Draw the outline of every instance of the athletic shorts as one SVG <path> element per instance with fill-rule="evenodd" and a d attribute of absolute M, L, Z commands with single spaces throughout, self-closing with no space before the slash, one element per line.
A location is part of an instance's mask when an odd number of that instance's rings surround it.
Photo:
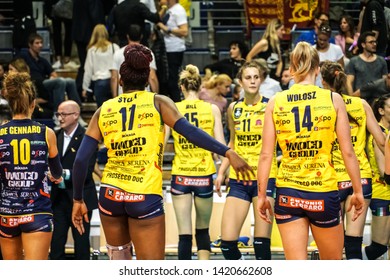
<path fill-rule="evenodd" d="M 390 216 L 390 202 L 389 200 L 375 199 L 371 199 L 370 204 L 370 208 L 372 212 L 372 216 L 376 216 L 381 217 L 386 216 Z"/>
<path fill-rule="evenodd" d="M 212 175 L 206 176 L 190 176 L 172 175 L 171 186 L 171 195 L 180 195 L 192 193 L 196 196 L 202 198 L 209 198 L 213 196 L 213 182 Z"/>
<path fill-rule="evenodd" d="M 41 214 L 35 214 L 15 216 L 8 216 L 0 215 L 0 236 L 6 238 L 10 238 L 18 236 L 22 233 L 43 232 L 53 232 L 53 216 L 50 214 L 43 213 Z"/>
<path fill-rule="evenodd" d="M 239 198 L 245 200 L 249 202 L 252 202 L 253 197 L 257 197 L 258 193 L 258 190 L 257 181 L 252 181 L 252 185 L 244 185 L 242 180 L 241 179 L 239 183 L 238 181 L 234 179 L 230 179 L 229 182 L 229 188 L 227 196 L 229 197 L 230 196 Z M 268 197 L 276 198 L 275 197 L 275 192 L 276 188 L 275 183 L 275 178 L 270 178 L 268 181 L 267 189 L 266 193 Z"/>
<path fill-rule="evenodd" d="M 116 217 L 117 216 L 127 216 L 136 219 L 147 219 L 156 217 L 164 214 L 163 201 L 162 197 L 160 195 L 152 194 L 137 194 L 131 193 L 121 190 L 117 188 L 101 186 L 99 194 L 99 212 L 104 215 Z"/>
<path fill-rule="evenodd" d="M 348 196 L 353 194 L 352 182 L 350 181 L 344 181 L 342 182 L 338 182 L 339 196 L 340 194 L 340 201 L 342 202 L 346 200 Z M 363 195 L 365 199 L 371 199 L 372 193 L 372 179 L 370 178 L 361 178 L 362 189 L 363 191 Z"/>
<path fill-rule="evenodd" d="M 323 228 L 328 228 L 333 227 L 341 223 L 342 220 L 341 215 L 341 210 L 339 192 L 335 191 L 322 193 L 323 192 L 308 192 L 290 188 L 277 188 L 276 193 L 275 207 L 274 211 L 277 224 L 285 223 L 306 217 L 308 218 L 311 224 Z"/>

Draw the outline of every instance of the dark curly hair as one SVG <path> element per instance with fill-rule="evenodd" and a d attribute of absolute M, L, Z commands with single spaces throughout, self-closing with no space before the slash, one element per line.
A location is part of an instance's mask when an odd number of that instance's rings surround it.
<path fill-rule="evenodd" d="M 121 79 L 123 83 L 123 88 L 124 92 L 128 90 L 143 90 L 147 84 L 148 79 L 150 71 L 150 63 L 152 60 L 152 55 L 150 50 L 144 46 L 140 44 L 135 43 L 129 45 L 125 48 L 124 53 L 125 61 L 121 64 L 120 71 Z"/>

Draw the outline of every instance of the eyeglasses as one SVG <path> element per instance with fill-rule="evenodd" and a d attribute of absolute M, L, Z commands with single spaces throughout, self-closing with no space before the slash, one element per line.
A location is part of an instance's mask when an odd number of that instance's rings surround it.
<path fill-rule="evenodd" d="M 55 115 L 58 119 L 61 115 L 62 118 L 64 118 L 70 115 L 76 114 L 76 112 L 68 113 L 61 113 L 57 112 L 56 114 L 55 112 Z"/>
<path fill-rule="evenodd" d="M 370 41 L 366 42 L 366 43 L 373 44 L 377 44 L 377 41 L 375 40 Z"/>

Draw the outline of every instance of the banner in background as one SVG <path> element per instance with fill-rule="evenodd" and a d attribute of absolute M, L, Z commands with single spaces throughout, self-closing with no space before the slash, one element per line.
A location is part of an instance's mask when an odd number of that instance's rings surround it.
<path fill-rule="evenodd" d="M 312 21 L 317 10 L 320 11 L 328 12 L 329 6 L 329 1 L 325 0 L 245 0 L 245 10 L 248 28 L 248 33 L 249 35 L 252 28 L 265 28 L 269 20 L 275 18 L 281 19 L 284 23 L 286 29 L 286 33 L 289 34 L 292 27 L 296 24 L 296 28 L 307 28 L 312 26 Z"/>

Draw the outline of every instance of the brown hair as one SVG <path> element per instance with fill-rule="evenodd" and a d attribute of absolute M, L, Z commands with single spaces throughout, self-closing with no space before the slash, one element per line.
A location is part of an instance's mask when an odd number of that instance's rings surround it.
<path fill-rule="evenodd" d="M 321 74 L 322 78 L 331 88 L 335 92 L 341 95 L 344 94 L 349 96 L 352 91 L 347 81 L 347 76 L 344 72 L 343 67 L 339 63 L 326 60 L 321 65 Z M 359 125 L 356 119 L 354 118 L 348 113 L 348 117 L 349 121 Z"/>
<path fill-rule="evenodd" d="M 36 90 L 34 85 L 30 78 L 29 74 L 25 72 L 10 72 L 5 78 L 3 84 L 5 89 L 4 94 L 5 98 L 8 102 L 14 115 L 17 114 L 24 114 L 28 115 L 31 105 L 34 101 L 36 97 Z"/>
<path fill-rule="evenodd" d="M 264 81 L 264 71 L 257 60 L 252 60 L 254 61 L 245 62 L 240 68 L 237 74 L 237 79 L 242 80 L 243 71 L 248 68 L 257 68 L 259 72 L 261 79 L 261 81 Z"/>
<path fill-rule="evenodd" d="M 121 80 L 123 81 L 123 90 L 125 91 L 131 89 L 141 90 L 144 89 L 147 83 L 150 71 L 150 63 L 152 60 L 151 50 L 140 44 L 135 43 L 127 46 L 124 51 L 125 61 L 121 64 L 120 69 Z"/>

